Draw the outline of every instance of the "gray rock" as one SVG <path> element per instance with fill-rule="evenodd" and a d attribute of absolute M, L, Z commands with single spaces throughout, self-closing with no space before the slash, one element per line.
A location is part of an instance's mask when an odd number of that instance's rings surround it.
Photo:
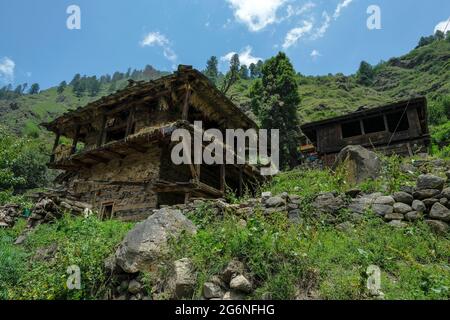
<path fill-rule="evenodd" d="M 404 203 L 408 205 L 411 205 L 414 199 L 412 195 L 408 193 L 404 192 L 396 192 L 395 194 L 394 192 L 393 198 L 394 198 L 396 202 Z"/>
<path fill-rule="evenodd" d="M 426 207 L 425 205 L 422 201 L 418 200 L 414 200 L 412 204 L 412 209 L 415 211 L 423 213 L 426 211 Z"/>
<path fill-rule="evenodd" d="M 128 292 L 134 295 L 138 293 L 142 290 L 142 285 L 141 283 L 134 279 L 130 281 L 128 287 Z"/>
<path fill-rule="evenodd" d="M 450 205 L 448 204 L 450 204 L 448 199 L 443 197 L 443 199 L 442 197 L 439 201 L 439 203 L 447 207 Z"/>
<path fill-rule="evenodd" d="M 170 277 L 168 286 L 172 297 L 175 299 L 191 298 L 195 288 L 196 280 L 193 274 L 192 269 L 192 264 L 189 258 L 184 258 L 174 262 L 174 274 Z"/>
<path fill-rule="evenodd" d="M 272 193 L 269 191 L 265 192 L 262 192 L 262 193 L 261 197 L 263 201 L 264 199 L 264 201 L 272 197 Z"/>
<path fill-rule="evenodd" d="M 405 220 L 408 221 L 413 222 L 418 220 L 422 218 L 422 214 L 416 211 L 411 211 L 413 212 L 408 212 L 405 216 Z"/>
<path fill-rule="evenodd" d="M 446 207 L 439 203 L 435 203 L 431 209 L 429 214 L 430 218 L 443 221 L 446 222 L 450 222 L 450 209 L 446 208 Z"/>
<path fill-rule="evenodd" d="M 345 207 L 345 204 L 341 197 L 337 197 L 332 193 L 323 193 L 325 194 L 320 194 L 315 200 L 313 203 L 313 207 L 319 211 L 321 213 L 336 214 L 341 209 Z"/>
<path fill-rule="evenodd" d="M 284 199 L 280 197 L 276 196 L 277 197 L 272 197 L 268 199 L 267 199 L 265 203 L 266 207 L 273 208 L 277 208 L 285 206 L 286 203 Z"/>
<path fill-rule="evenodd" d="M 230 288 L 237 291 L 247 293 L 251 293 L 252 291 L 252 285 L 248 279 L 244 276 L 243 275 L 239 275 L 231 279 L 230 286 Z"/>
<path fill-rule="evenodd" d="M 203 296 L 207 299 L 218 298 L 222 298 L 224 294 L 224 293 L 221 287 L 218 285 L 214 283 L 210 282 L 206 282 L 203 286 Z"/>
<path fill-rule="evenodd" d="M 404 215 L 403 214 L 394 212 L 395 213 L 388 214 L 384 216 L 384 219 L 387 221 L 399 220 L 399 221 L 404 219 Z"/>
<path fill-rule="evenodd" d="M 427 208 L 431 208 L 434 204 L 439 202 L 439 200 L 435 198 L 430 198 L 428 199 L 424 199 L 423 202 Z"/>
<path fill-rule="evenodd" d="M 167 243 L 170 237 L 177 237 L 183 230 L 192 234 L 196 232 L 196 226 L 189 220 L 178 210 L 164 209 L 160 209 L 146 220 L 138 224 L 128 233 L 116 252 L 116 263 L 126 272 L 131 273 L 135 273 L 139 271 L 146 271 L 160 259 L 167 250 Z"/>
<path fill-rule="evenodd" d="M 396 201 L 395 201 L 393 197 L 389 196 L 381 196 L 377 198 L 376 198 L 374 202 L 372 203 L 377 204 L 388 205 L 393 206 Z"/>
<path fill-rule="evenodd" d="M 391 205 L 379 204 L 375 204 L 371 206 L 374 213 L 380 216 L 383 216 L 388 215 L 393 213 L 393 206 Z"/>
<path fill-rule="evenodd" d="M 408 204 L 397 202 L 399 203 L 395 203 L 393 207 L 394 212 L 402 214 L 405 214 L 409 212 L 413 211 L 411 207 L 412 206 L 406 205 Z"/>
<path fill-rule="evenodd" d="M 379 175 L 381 168 L 381 162 L 377 154 L 364 148 L 361 146 L 347 146 L 341 150 L 336 159 L 336 161 L 333 167 L 335 169 L 340 166 L 343 166 L 348 169 L 345 172 L 347 181 L 352 184 L 358 184 L 368 179 L 375 179 Z"/>
<path fill-rule="evenodd" d="M 440 194 L 440 190 L 434 189 L 424 189 L 426 190 L 421 190 L 415 191 L 413 195 L 415 199 L 422 200 L 429 198 L 432 198 Z"/>
<path fill-rule="evenodd" d="M 221 277 L 225 283 L 229 284 L 232 278 L 238 275 L 240 275 L 244 273 L 245 269 L 245 265 L 241 262 L 237 260 L 233 260 L 229 262 L 227 266 L 222 273 Z"/>
<path fill-rule="evenodd" d="M 441 221 L 435 220 L 427 220 L 425 221 L 430 228 L 433 232 L 439 235 L 444 235 L 450 230 L 450 226 L 446 223 Z"/>
<path fill-rule="evenodd" d="M 414 191 L 414 188 L 410 186 L 401 186 L 400 189 L 400 191 L 405 192 L 412 195 Z"/>
<path fill-rule="evenodd" d="M 402 228 L 407 227 L 407 224 L 399 220 L 393 220 L 389 222 L 388 225 L 393 226 L 391 227 Z"/>
<path fill-rule="evenodd" d="M 289 194 L 286 192 L 284 192 L 279 195 L 282 199 L 287 200 L 289 198 Z"/>
<path fill-rule="evenodd" d="M 446 180 L 440 177 L 429 174 L 425 174 L 427 175 L 420 175 L 417 180 L 416 190 L 435 189 L 442 190 L 444 186 Z"/>
<path fill-rule="evenodd" d="M 354 227 L 354 225 L 350 222 L 346 221 L 346 222 L 341 223 L 337 225 L 336 224 L 336 229 L 343 232 L 347 232 L 351 231 Z"/>
<path fill-rule="evenodd" d="M 361 194 L 362 192 L 361 190 L 357 188 L 352 188 L 354 189 L 351 189 L 345 192 L 346 196 L 348 196 L 352 198 L 355 198 Z"/>
<path fill-rule="evenodd" d="M 447 170 L 449 171 L 445 171 L 447 172 L 445 173 L 448 180 L 450 180 L 450 170 Z"/>
<path fill-rule="evenodd" d="M 245 299 L 245 295 L 240 292 L 237 292 L 233 290 L 225 293 L 223 297 L 223 300 L 243 300 Z"/>
<path fill-rule="evenodd" d="M 298 223 L 300 220 L 300 210 L 291 210 L 290 212 L 289 210 L 288 216 L 289 220 L 293 223 Z"/>
<path fill-rule="evenodd" d="M 450 200 L 450 188 L 446 188 L 443 190 L 442 191 L 441 195 L 446 198 Z"/>

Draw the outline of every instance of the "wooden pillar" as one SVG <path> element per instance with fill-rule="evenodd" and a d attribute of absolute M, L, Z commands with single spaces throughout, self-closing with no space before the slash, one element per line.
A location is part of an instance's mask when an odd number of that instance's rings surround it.
<path fill-rule="evenodd" d="M 191 94 L 191 91 L 189 86 L 187 84 L 186 89 L 186 93 L 183 106 L 182 115 L 182 120 L 186 121 L 188 120 L 189 108 L 189 102 Z"/>
<path fill-rule="evenodd" d="M 386 115 L 383 115 L 384 123 L 385 127 L 385 131 L 388 132 L 389 132 L 389 128 L 388 124 L 387 117 Z"/>
<path fill-rule="evenodd" d="M 185 204 L 186 204 L 190 201 L 191 195 L 190 191 L 189 193 L 188 191 L 186 194 L 185 192 Z"/>
<path fill-rule="evenodd" d="M 225 192 L 226 184 L 226 168 L 225 164 L 221 164 L 220 171 L 220 189 L 223 193 Z"/>
<path fill-rule="evenodd" d="M 199 164 L 195 165 L 196 171 L 197 182 L 200 182 L 201 172 L 201 166 L 202 165 Z"/>
<path fill-rule="evenodd" d="M 54 143 L 52 150 L 51 159 L 50 157 L 50 162 L 53 163 L 55 159 L 55 153 L 57 146 L 58 148 L 60 137 L 61 135 L 59 129 L 58 132 L 57 131 Z"/>
<path fill-rule="evenodd" d="M 418 114 L 417 109 L 410 109 L 408 110 L 407 111 L 407 118 L 409 125 L 409 133 L 410 137 L 416 137 L 421 135 L 422 131 Z"/>
<path fill-rule="evenodd" d="M 103 145 L 105 132 L 106 124 L 107 120 L 107 116 L 105 115 L 103 115 L 101 127 L 99 135 L 97 141 L 97 147 L 101 147 Z"/>
<path fill-rule="evenodd" d="M 126 132 L 126 137 L 130 135 L 132 130 L 133 125 L 135 116 L 135 107 L 133 107 L 130 111 L 128 116 Z"/>
<path fill-rule="evenodd" d="M 363 120 L 360 120 L 360 126 L 362 135 L 365 135 L 365 131 L 364 127 Z"/>
<path fill-rule="evenodd" d="M 76 151 L 77 146 L 79 138 L 81 127 L 80 125 L 77 125 L 76 130 L 75 136 L 73 140 L 71 151 L 71 155 L 75 153 Z"/>

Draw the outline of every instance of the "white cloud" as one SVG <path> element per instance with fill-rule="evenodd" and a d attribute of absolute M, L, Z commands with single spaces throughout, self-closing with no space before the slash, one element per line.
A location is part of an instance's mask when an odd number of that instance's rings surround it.
<path fill-rule="evenodd" d="M 263 29 L 267 26 L 276 22 L 277 20 L 277 10 L 285 4 L 286 0 L 226 0 L 230 5 L 234 12 L 236 20 L 246 25 L 250 31 L 254 32 L 259 31 Z"/>
<path fill-rule="evenodd" d="M 331 21 L 331 17 L 329 16 L 327 12 L 323 12 L 322 17 L 323 17 L 323 21 L 320 27 L 315 30 L 311 38 L 313 40 L 319 39 L 319 38 L 323 37 L 330 26 Z"/>
<path fill-rule="evenodd" d="M 284 41 L 283 46 L 285 50 L 297 43 L 300 38 L 309 33 L 310 33 L 313 27 L 313 23 L 310 21 L 303 21 L 303 26 L 291 29 L 287 34 Z"/>
<path fill-rule="evenodd" d="M 316 7 L 316 4 L 310 1 L 306 3 L 300 7 L 294 7 L 294 6 L 289 4 L 286 9 L 287 13 L 287 17 L 285 18 L 289 18 L 293 16 L 301 15 Z"/>
<path fill-rule="evenodd" d="M 323 55 L 317 50 L 315 48 L 311 53 L 310 55 L 312 58 L 314 60 Z"/>
<path fill-rule="evenodd" d="M 435 33 L 438 31 L 442 31 L 445 35 L 449 30 L 450 32 L 450 17 L 449 20 L 445 21 L 443 21 L 437 24 L 434 30 L 434 34 Z"/>
<path fill-rule="evenodd" d="M 335 20 L 338 19 L 341 14 L 341 11 L 345 8 L 352 3 L 353 0 L 344 0 L 340 2 L 336 8 L 334 13 L 333 16 L 333 17 Z"/>
<path fill-rule="evenodd" d="M 6 83 L 11 83 L 14 79 L 15 62 L 9 58 L 7 57 L 3 57 L 5 58 L 0 59 L 0 81 Z"/>
<path fill-rule="evenodd" d="M 158 32 L 151 32 L 146 35 L 140 43 L 141 47 L 153 46 L 157 46 L 162 48 L 163 50 L 163 54 L 165 58 L 172 62 L 174 62 L 177 60 L 177 56 L 171 46 L 171 43 L 166 36 L 157 31 Z"/>
<path fill-rule="evenodd" d="M 253 63 L 255 64 L 260 60 L 262 60 L 262 58 L 252 56 L 252 47 L 248 46 L 246 46 L 239 54 L 239 60 L 241 65 L 251 66 L 249 65 Z M 231 60 L 232 56 L 236 54 L 236 52 L 230 52 L 228 53 L 219 59 L 223 62 L 228 62 Z"/>

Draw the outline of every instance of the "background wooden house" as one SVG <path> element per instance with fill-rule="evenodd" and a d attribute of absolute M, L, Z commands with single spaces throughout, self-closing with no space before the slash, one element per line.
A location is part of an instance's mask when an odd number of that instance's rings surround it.
<path fill-rule="evenodd" d="M 427 119 L 427 102 L 425 97 L 419 97 L 376 108 L 361 110 L 347 115 L 303 125 L 301 128 L 303 132 L 315 146 L 317 151 L 326 165 L 331 166 L 334 162 L 337 154 L 347 145 L 361 145 L 367 148 L 376 150 L 386 154 L 412 155 L 419 152 L 428 152 L 430 141 Z"/>
<path fill-rule="evenodd" d="M 69 191 L 80 200 L 91 204 L 105 216 L 117 216 L 123 218 L 145 214 L 149 208 L 155 208 L 161 205 L 178 204 L 195 197 L 210 198 L 223 197 L 227 187 L 238 193 L 242 193 L 245 185 L 251 186 L 259 180 L 259 171 L 254 167 L 247 165 L 174 165 L 171 159 L 171 149 L 174 145 L 170 140 L 172 132 L 179 127 L 193 130 L 193 122 L 199 120 L 203 121 L 203 129 L 216 128 L 223 132 L 227 129 L 242 129 L 257 128 L 256 124 L 219 91 L 202 73 L 187 66 L 180 66 L 175 73 L 150 82 L 130 82 L 129 87 L 68 113 L 43 126 L 56 134 L 55 142 L 49 168 L 64 170 L 60 180 L 64 180 Z M 72 142 L 70 146 L 59 145 L 61 136 L 69 138 Z"/>

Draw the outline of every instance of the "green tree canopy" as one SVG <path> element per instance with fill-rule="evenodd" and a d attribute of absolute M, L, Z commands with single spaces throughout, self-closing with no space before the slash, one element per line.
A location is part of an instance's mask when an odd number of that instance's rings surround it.
<path fill-rule="evenodd" d="M 282 168 L 288 167 L 292 167 L 297 163 L 298 155 L 299 122 L 297 114 L 297 109 L 300 103 L 300 99 L 295 71 L 289 59 L 285 53 L 280 52 L 277 56 L 266 61 L 262 67 L 262 79 L 254 84 L 252 88 L 252 108 L 255 109 L 261 124 L 262 128 L 271 129 L 279 129 L 280 135 L 280 164 Z"/>
<path fill-rule="evenodd" d="M 205 70 L 204 73 L 213 83 L 217 83 L 218 78 L 219 74 L 218 67 L 218 60 L 216 56 L 211 56 L 207 61 L 207 65 Z"/>

